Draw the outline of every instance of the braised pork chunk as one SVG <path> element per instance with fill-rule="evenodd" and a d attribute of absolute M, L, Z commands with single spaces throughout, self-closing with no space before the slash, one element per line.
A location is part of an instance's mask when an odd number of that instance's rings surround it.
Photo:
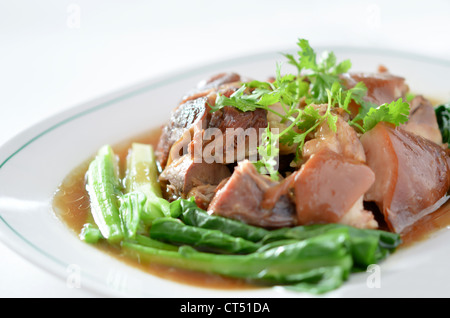
<path fill-rule="evenodd" d="M 296 225 L 295 208 L 288 195 L 282 195 L 273 207 L 269 209 L 263 208 L 262 203 L 264 199 L 264 195 L 270 188 L 274 187 L 278 184 L 267 176 L 259 174 L 254 165 L 245 159 L 238 164 L 229 180 L 218 190 L 208 209 L 208 213 L 215 214 L 242 221 L 249 224 L 269 228 L 278 228 Z"/>
<path fill-rule="evenodd" d="M 198 205 L 210 213 L 240 220 L 250 224 L 268 228 L 279 228 L 299 224 L 340 223 L 362 228 L 378 228 L 374 213 L 382 213 L 391 231 L 400 232 L 423 216 L 431 212 L 445 200 L 450 184 L 448 157 L 445 151 L 440 147 L 442 140 L 432 104 L 421 95 L 411 101 L 409 121 L 397 128 L 383 122 L 363 135 L 347 122 L 358 112 L 358 106 L 352 101 L 349 114 L 340 107 L 331 110 L 336 119 L 334 131 L 326 120 L 322 122 L 307 137 L 298 161 L 292 162 L 298 144 L 279 144 L 280 156 L 277 160 L 282 163 L 281 180 L 275 181 L 265 175 L 260 174 L 248 159 L 254 159 L 260 145 L 260 133 L 267 127 L 286 129 L 293 121 L 280 118 L 277 114 L 285 114 L 286 107 L 277 102 L 266 109 L 242 111 L 232 106 L 226 106 L 214 111 L 210 110 L 218 95 L 230 97 L 240 86 L 244 78 L 235 73 L 221 73 L 204 81 L 194 90 L 185 96 L 180 104 L 172 113 L 169 123 L 164 127 L 156 153 L 162 170 L 160 181 L 170 199 L 194 197 Z M 409 90 L 404 78 L 390 74 L 387 70 L 382 69 L 377 73 L 344 73 L 339 76 L 346 88 L 354 87 L 358 82 L 363 82 L 368 89 L 364 100 L 375 107 L 405 97 Z M 328 104 L 311 104 L 322 116 L 327 110 Z M 375 202 L 381 211 L 369 211 L 364 207 L 366 202 Z M 250 138 L 250 130 L 257 133 L 256 143 Z M 291 127 L 298 133 L 302 133 L 295 125 Z M 297 107 L 305 107 L 303 99 Z"/>
<path fill-rule="evenodd" d="M 307 225 L 321 223 L 338 223 L 350 225 L 360 228 L 377 228 L 377 223 L 374 219 L 373 214 L 369 211 L 364 210 L 362 203 L 363 196 L 372 185 L 375 180 L 375 175 L 369 167 L 359 161 L 344 156 L 326 148 L 322 148 L 307 161 L 298 172 L 295 178 L 295 199 L 297 216 L 299 224 Z"/>
<path fill-rule="evenodd" d="M 430 101 L 420 95 L 413 98 L 410 103 L 411 110 L 408 122 L 401 126 L 406 130 L 415 134 L 423 137 L 439 145 L 443 144 L 442 143 L 442 137 L 439 128 L 434 108 Z"/>
<path fill-rule="evenodd" d="M 398 127 L 383 123 L 379 123 L 371 130 L 363 135 L 361 140 L 365 150 L 368 166 L 375 172 L 375 182 L 365 195 L 365 200 L 376 202 L 391 230 L 399 233 L 422 217 L 436 210 L 445 198 L 450 185 L 449 157 L 443 149 L 431 141 Z"/>

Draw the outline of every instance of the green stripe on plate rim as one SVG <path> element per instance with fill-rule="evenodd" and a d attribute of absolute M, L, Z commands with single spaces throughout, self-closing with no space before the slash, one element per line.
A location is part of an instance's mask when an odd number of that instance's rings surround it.
<path fill-rule="evenodd" d="M 143 87 L 127 93 L 121 96 L 94 106 L 88 109 L 64 119 L 44 130 L 26 142 L 15 151 L 8 156 L 0 165 L 0 170 L 15 156 L 28 146 L 43 136 L 64 125 L 76 119 L 110 106 L 116 103 L 152 90 L 170 83 L 208 72 L 210 70 L 233 65 L 238 65 L 255 60 L 259 61 L 275 57 L 278 53 L 281 58 L 281 52 L 296 52 L 292 49 L 280 51 L 273 51 L 230 59 L 202 66 L 169 76 L 163 79 Z M 316 48 L 316 51 L 330 50 L 348 52 L 360 54 L 381 55 L 398 58 L 413 60 L 450 67 L 450 61 L 406 52 L 373 48 L 350 47 L 342 46 L 333 46 L 333 48 L 327 47 L 322 47 Z M 37 246 L 27 239 L 13 227 L 0 215 L 0 219 L 14 234 L 31 247 L 56 263 L 65 267 L 69 265 L 60 260 Z M 26 133 L 27 131 L 20 133 L 17 138 Z M 65 112 L 70 112 L 73 108 L 66 111 Z M 65 114 L 63 112 L 58 115 Z"/>

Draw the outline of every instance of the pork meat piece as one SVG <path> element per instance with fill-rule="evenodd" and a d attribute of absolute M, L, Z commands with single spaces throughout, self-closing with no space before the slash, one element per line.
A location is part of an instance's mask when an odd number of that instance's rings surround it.
<path fill-rule="evenodd" d="M 346 157 L 327 148 L 322 148 L 307 161 L 296 174 L 294 183 L 296 210 L 299 224 L 304 225 L 326 223 L 337 223 L 349 225 L 360 228 L 377 228 L 379 224 L 375 221 L 373 213 L 363 208 L 363 197 L 366 191 L 371 187 L 375 180 L 375 176 L 371 169 L 362 162 Z"/>
<path fill-rule="evenodd" d="M 198 83 L 197 88 L 200 89 L 205 89 L 218 88 L 227 84 L 239 82 L 241 81 L 241 77 L 239 74 L 232 72 L 224 72 L 215 75 L 209 78 Z"/>
<path fill-rule="evenodd" d="M 181 103 L 185 103 L 189 100 L 191 100 L 206 96 L 208 97 L 208 101 L 210 104 L 214 104 L 217 94 L 217 93 L 224 94 L 228 91 L 234 91 L 238 89 L 242 84 L 242 80 L 243 80 L 239 74 L 230 72 L 232 73 L 223 73 L 217 74 L 213 76 L 208 79 L 200 81 L 195 89 L 191 90 L 183 96 Z"/>
<path fill-rule="evenodd" d="M 169 122 L 163 127 L 159 141 L 155 150 L 155 154 L 161 168 L 164 169 L 168 161 L 171 148 L 175 143 L 182 139 L 183 135 L 190 130 L 200 130 L 205 128 L 207 124 L 209 113 L 209 108 L 206 97 L 201 97 L 196 99 L 188 101 L 180 105 L 172 111 Z"/>
<path fill-rule="evenodd" d="M 343 118 L 338 115 L 336 125 L 336 133 L 331 129 L 326 121 L 319 126 L 314 134 L 314 137 L 305 143 L 304 146 L 302 156 L 304 162 L 314 154 L 324 148 L 329 149 L 344 156 L 361 162 L 365 162 L 365 153 L 362 145 L 356 132 Z"/>
<path fill-rule="evenodd" d="M 426 215 L 437 209 L 446 199 L 450 184 L 449 158 L 444 149 L 433 142 L 403 129 L 381 122 L 376 125 L 373 129 L 365 133 L 361 138 L 366 153 L 367 163 L 374 172 L 376 178 L 374 183 L 365 196 L 365 200 L 375 202 L 383 214 L 388 226 L 392 231 L 400 233 Z"/>
<path fill-rule="evenodd" d="M 262 204 L 265 192 L 272 187 L 276 186 L 278 183 L 272 180 L 267 176 L 259 174 L 253 164 L 247 160 L 238 163 L 232 175 L 227 182 L 220 187 L 210 204 L 208 208 L 208 213 L 242 221 L 248 224 L 268 228 L 276 228 L 287 227 L 296 225 L 295 208 L 288 195 L 284 195 L 280 196 L 275 205 L 269 209 L 262 208 Z"/>
<path fill-rule="evenodd" d="M 443 144 L 442 143 L 442 137 L 437 120 L 435 110 L 431 102 L 422 96 L 417 96 L 411 100 L 410 105 L 410 114 L 408 122 L 401 126 L 406 130 L 416 134 L 434 142 L 439 145 Z"/>
<path fill-rule="evenodd" d="M 260 109 L 253 111 L 243 112 L 233 107 L 226 106 L 212 113 L 207 127 L 214 132 L 214 128 L 219 132 L 222 138 L 218 139 L 210 138 L 214 141 L 209 142 L 209 138 L 204 138 L 203 149 L 211 149 L 218 150 L 221 155 L 220 161 L 227 164 L 247 159 L 252 156 L 256 161 L 257 151 L 257 146 L 259 145 L 262 132 L 268 125 L 266 110 Z M 204 155 L 219 155 L 210 151 L 204 151 Z M 210 158 L 205 161 L 211 162 Z"/>
<path fill-rule="evenodd" d="M 365 98 L 366 101 L 379 105 L 386 103 L 390 103 L 399 98 L 405 98 L 406 94 L 409 90 L 409 87 L 407 86 L 403 77 L 393 75 L 388 72 L 381 72 L 377 73 L 346 73 L 341 75 L 341 79 L 344 81 L 344 85 L 348 88 L 352 88 L 359 82 L 363 82 L 367 88 L 367 95 Z"/>
<path fill-rule="evenodd" d="M 217 185 L 224 179 L 228 178 L 231 174 L 229 168 L 225 165 L 217 163 L 207 163 L 203 162 L 199 163 L 194 162 L 194 161 L 190 154 L 186 154 L 174 161 L 163 170 L 159 177 L 159 180 L 162 186 L 162 189 L 166 189 L 165 197 L 170 200 L 176 199 L 180 197 L 187 198 L 190 191 L 195 187 L 203 185 Z"/>
<path fill-rule="evenodd" d="M 239 74 L 233 73 L 220 73 L 206 80 L 200 82 L 196 89 L 185 95 L 179 105 L 172 111 L 169 122 L 163 127 L 160 139 L 155 151 L 158 161 L 163 170 L 168 162 L 171 147 L 182 139 L 187 130 L 189 130 L 190 139 L 197 132 L 206 128 L 208 124 L 210 116 L 210 109 L 209 105 L 213 105 L 218 93 L 228 96 L 241 86 L 240 82 L 241 78 Z M 181 148 L 186 148 L 186 145 L 182 145 Z"/>
<path fill-rule="evenodd" d="M 195 202 L 198 207 L 206 211 L 211 201 L 215 194 L 218 187 L 218 185 L 205 184 L 203 185 L 196 186 L 191 189 L 187 195 L 187 199 L 188 198 L 194 197 Z"/>

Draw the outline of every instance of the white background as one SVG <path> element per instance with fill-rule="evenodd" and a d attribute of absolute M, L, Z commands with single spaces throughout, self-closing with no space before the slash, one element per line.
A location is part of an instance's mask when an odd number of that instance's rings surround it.
<path fill-rule="evenodd" d="M 28 1 L 22 0 L 0 1 L 0 146 L 21 131 L 51 115 L 108 93 L 163 74 L 221 60 L 268 50 L 272 51 L 293 48 L 298 37 L 307 38 L 312 46 L 331 45 L 382 48 L 407 52 L 450 60 L 450 1 L 310 1 L 257 1 L 231 0 L 225 1 L 81 0 L 77 1 L 55 0 Z M 97 297 L 86 290 L 69 288 L 65 282 L 30 264 L 0 243 L 0 297 Z"/>

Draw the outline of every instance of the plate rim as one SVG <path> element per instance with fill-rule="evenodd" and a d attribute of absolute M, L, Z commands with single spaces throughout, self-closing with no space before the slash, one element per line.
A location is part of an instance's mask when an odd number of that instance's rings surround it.
<path fill-rule="evenodd" d="M 208 70 L 223 67 L 240 65 L 248 61 L 260 61 L 278 56 L 282 57 L 280 52 L 292 52 L 296 48 L 291 48 L 284 50 L 267 50 L 263 52 L 246 54 L 241 56 L 217 60 L 213 62 L 196 65 L 154 77 L 111 91 L 100 96 L 56 112 L 10 137 L 7 141 L 0 145 L 0 158 L 4 158 L 0 163 L 0 172 L 20 152 L 39 138 L 76 119 L 87 115 L 98 110 L 106 108 L 119 102 L 168 84 L 197 75 L 206 73 Z M 31 264 L 60 279 L 64 279 L 64 273 L 67 265 L 56 257 L 29 241 L 10 224 L 6 221 L 0 212 L 0 221 L 3 227 L 9 229 L 10 234 L 0 231 L 0 241 L 13 252 L 20 256 Z M 376 55 L 417 61 L 450 67 L 450 60 L 414 53 L 407 51 L 355 46 L 330 45 L 326 46 L 317 46 L 314 51 L 338 51 L 366 55 Z M 95 280 L 83 285 L 83 289 L 99 294 L 105 294 L 105 288 L 97 285 Z M 124 296 L 121 292 L 108 290 L 108 295 Z M 26 253 L 26 248 L 31 248 L 37 256 L 31 256 Z M 47 208 L 52 211 L 51 205 Z"/>

